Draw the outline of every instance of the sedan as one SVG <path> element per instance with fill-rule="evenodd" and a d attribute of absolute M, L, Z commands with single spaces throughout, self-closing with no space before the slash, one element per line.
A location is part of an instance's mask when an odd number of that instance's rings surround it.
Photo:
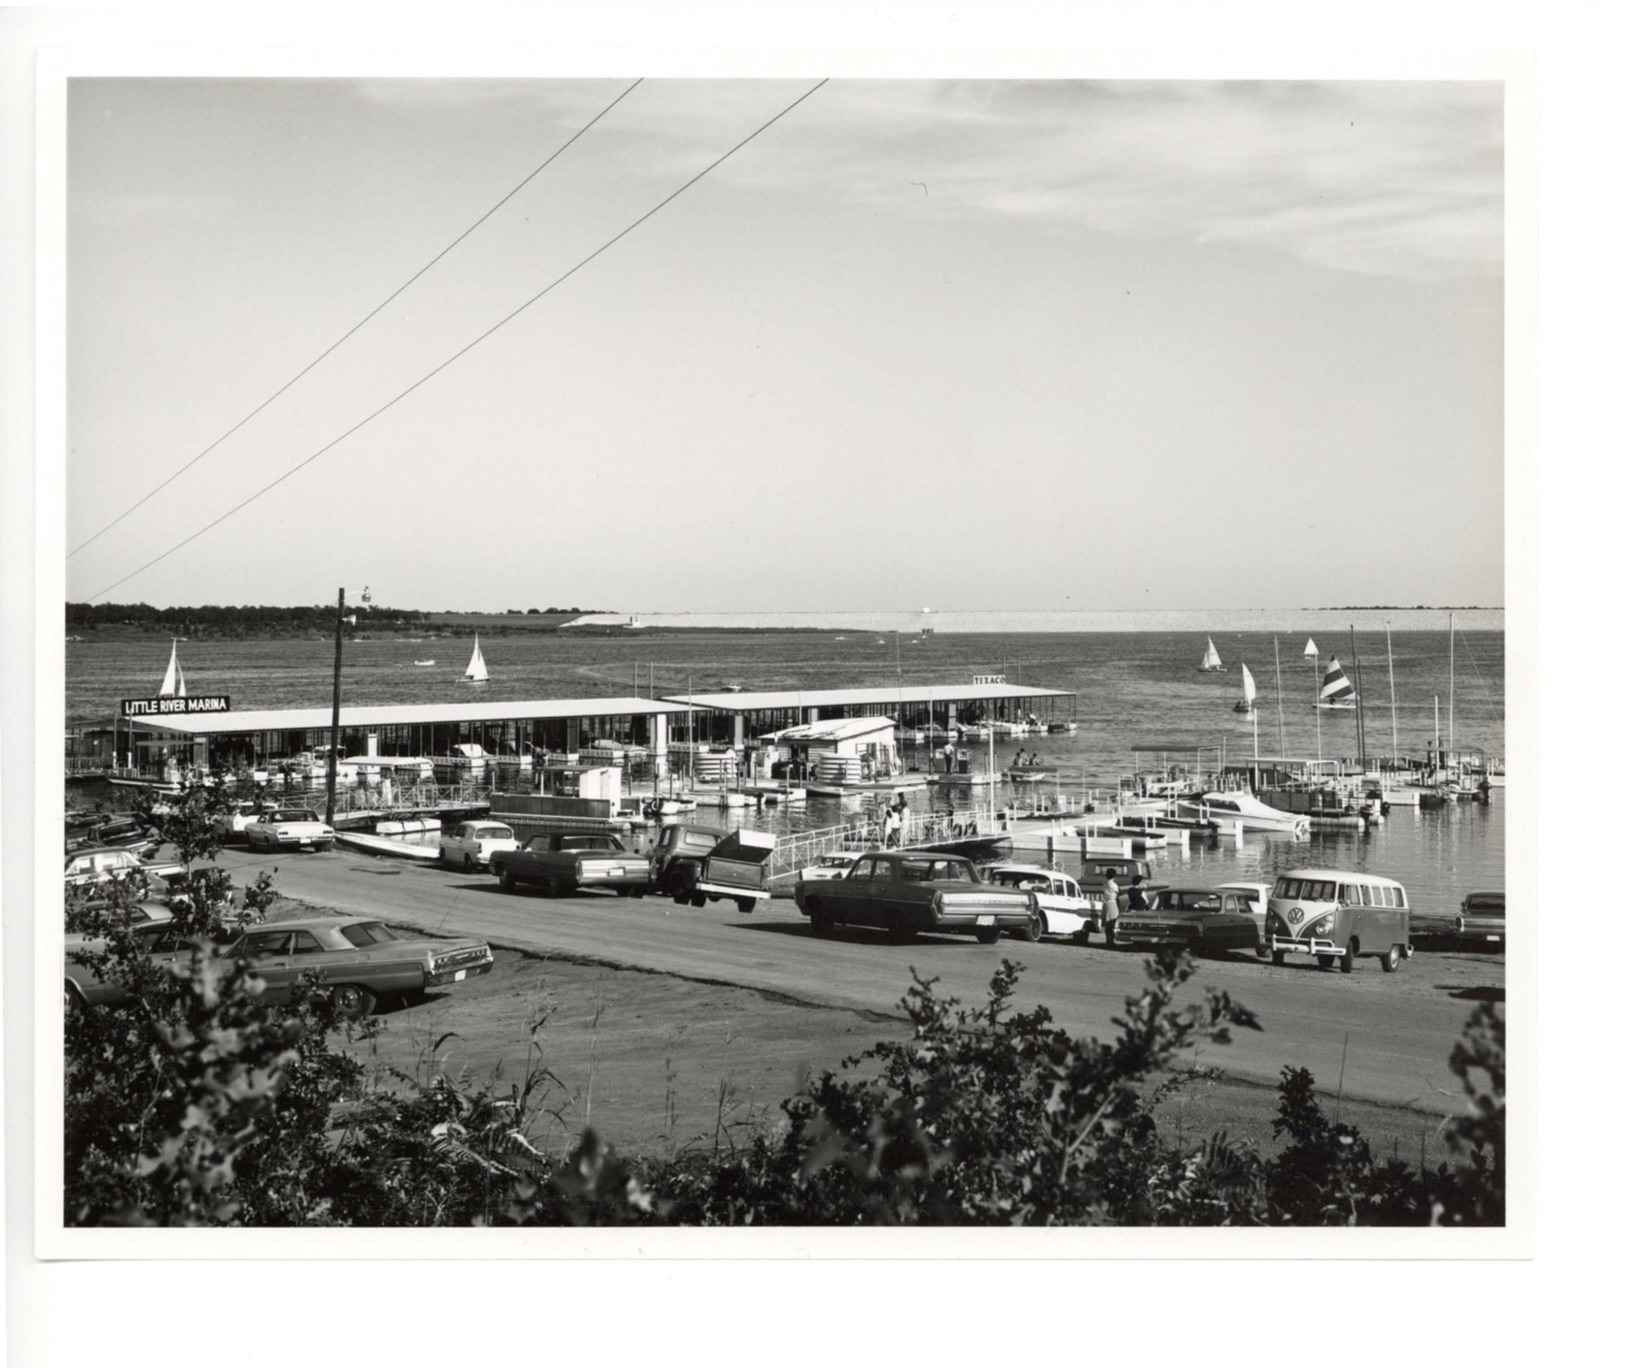
<path fill-rule="evenodd" d="M 856 861 L 862 852 L 852 851 L 834 851 L 819 857 L 813 864 L 799 870 L 796 877 L 801 880 L 810 882 L 815 881 L 842 878 Z"/>
<path fill-rule="evenodd" d="M 255 974 L 265 981 L 268 1001 L 286 1001 L 298 981 L 310 974 L 331 994 L 336 1008 L 345 1016 L 363 1016 L 371 1012 L 381 994 L 416 994 L 432 988 L 446 987 L 489 972 L 494 962 L 488 943 L 476 938 L 442 940 L 398 934 L 377 920 L 359 916 L 326 917 L 284 921 L 250 928 L 226 952 L 247 958 Z"/>
<path fill-rule="evenodd" d="M 334 829 L 321 821 L 314 811 L 307 809 L 275 809 L 262 814 L 243 829 L 250 849 L 273 849 L 330 850 L 337 838 Z"/>
<path fill-rule="evenodd" d="M 1124 913 L 1118 920 L 1115 935 L 1120 942 L 1185 946 L 1197 954 L 1216 954 L 1231 950 L 1256 952 L 1262 943 L 1259 924 L 1246 891 L 1209 888 L 1174 887 L 1155 893 L 1147 911 Z"/>
<path fill-rule="evenodd" d="M 468 871 L 489 866 L 492 854 L 497 851 L 511 851 L 519 848 L 513 829 L 503 823 L 491 821 L 465 821 L 441 837 L 440 858 L 442 863 L 449 866 L 459 866 Z"/>
<path fill-rule="evenodd" d="M 1041 934 L 1086 938 L 1099 909 L 1099 897 L 1089 898 L 1075 880 L 1064 872 L 1039 866 L 997 865 L 986 871 L 986 879 L 992 884 L 1034 894 L 1042 917 Z"/>

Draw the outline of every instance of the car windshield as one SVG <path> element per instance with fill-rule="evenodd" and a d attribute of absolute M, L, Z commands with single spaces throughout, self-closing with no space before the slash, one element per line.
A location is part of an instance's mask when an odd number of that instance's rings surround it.
<path fill-rule="evenodd" d="M 508 827 L 498 824 L 493 824 L 475 828 L 474 836 L 485 839 L 508 839 L 513 837 L 513 831 Z"/>
<path fill-rule="evenodd" d="M 1504 915 L 1505 909 L 1505 898 L 1503 894 L 1480 893 L 1468 895 L 1465 906 L 1468 910 L 1480 912 L 1491 912 Z"/>
<path fill-rule="evenodd" d="M 400 940 L 397 936 L 381 923 L 376 921 L 350 924 L 340 928 L 340 934 L 355 948 L 365 948 L 371 945 Z"/>

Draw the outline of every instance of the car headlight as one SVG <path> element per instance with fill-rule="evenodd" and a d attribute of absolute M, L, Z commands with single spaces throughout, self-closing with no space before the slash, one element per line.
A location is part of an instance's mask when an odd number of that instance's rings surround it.
<path fill-rule="evenodd" d="M 1310 929 L 1311 935 L 1328 935 L 1333 928 L 1334 918 L 1331 914 L 1317 920 Z"/>

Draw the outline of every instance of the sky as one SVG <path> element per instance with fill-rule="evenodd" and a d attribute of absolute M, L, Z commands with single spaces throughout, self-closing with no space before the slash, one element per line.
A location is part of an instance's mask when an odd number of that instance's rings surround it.
<path fill-rule="evenodd" d="M 1491 83 L 830 81 L 666 205 L 660 202 L 815 85 L 812 80 L 647 79 L 398 298 L 161 492 L 67 559 L 68 598 L 168 603 L 326 603 L 341 584 L 390 606 L 474 610 L 575 605 L 624 611 L 1211 608 L 1503 603 L 1502 91 Z M 631 80 L 74 80 L 68 109 L 68 546 L 76 549 L 240 422 L 442 250 L 632 84 Z M 348 432 L 327 451 L 157 564 L 130 575 Z M 434 369 L 575 267 L 580 268 L 437 374 Z"/>

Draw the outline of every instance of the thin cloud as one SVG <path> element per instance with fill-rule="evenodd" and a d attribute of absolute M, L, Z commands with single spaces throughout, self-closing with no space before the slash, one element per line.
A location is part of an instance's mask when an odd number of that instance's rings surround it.
<path fill-rule="evenodd" d="M 1039 218 L 1121 235 L 1259 245 L 1337 269 L 1417 276 L 1498 272 L 1503 258 L 1502 106 L 1499 86 L 1480 83 L 1390 83 L 992 82 L 833 82 L 774 131 L 772 141 L 730 165 L 729 178 L 766 187 L 814 188 L 905 212 L 979 214 Z M 616 130 L 620 169 L 667 175 L 722 139 L 764 100 L 763 82 L 650 83 Z"/>

